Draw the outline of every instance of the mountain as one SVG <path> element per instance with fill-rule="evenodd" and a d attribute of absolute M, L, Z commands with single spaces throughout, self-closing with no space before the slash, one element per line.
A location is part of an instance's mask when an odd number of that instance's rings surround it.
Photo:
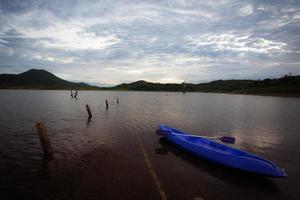
<path fill-rule="evenodd" d="M 283 94 L 300 95 L 300 75 L 295 76 L 287 75 L 282 77 L 277 79 L 251 80 L 219 80 L 213 81 L 206 83 L 195 84 L 191 83 L 180 84 L 172 83 L 174 84 L 167 83 L 169 84 L 155 83 L 147 82 L 142 80 L 135 82 L 126 84 L 124 83 L 116 86 L 111 89 L 122 90 L 149 91 L 184 91 L 182 90 L 193 92 L 213 92 L 236 93 L 248 93 L 254 94 L 258 93 L 269 94 Z"/>
<path fill-rule="evenodd" d="M 9 88 L 32 89 L 99 89 L 99 88 L 95 86 L 91 86 L 85 83 L 75 83 L 64 80 L 45 70 L 32 69 L 23 73 L 17 74 L 0 74 L 0 88 Z"/>
<path fill-rule="evenodd" d="M 165 84 L 157 83 L 153 83 L 142 80 L 137 81 L 132 83 L 123 83 L 114 87 L 114 89 L 124 90 L 128 90 L 145 91 L 178 91 L 182 90 L 182 84 L 170 83 Z"/>
<path fill-rule="evenodd" d="M 276 79 L 252 80 L 218 80 L 205 83 L 194 84 L 192 83 L 179 84 L 175 83 L 153 83 L 142 80 L 130 83 L 123 83 L 114 87 L 98 87 L 83 83 L 75 83 L 64 80 L 45 70 L 32 69 L 20 74 L 0 74 L 0 89 L 8 88 L 9 89 L 68 89 L 101 90 L 117 90 L 140 91 L 177 91 L 198 92 L 212 92 L 233 93 L 256 94 L 274 94 L 293 95 L 300 96 L 300 75 L 293 76 L 291 75 L 286 75 L 280 78 Z"/>

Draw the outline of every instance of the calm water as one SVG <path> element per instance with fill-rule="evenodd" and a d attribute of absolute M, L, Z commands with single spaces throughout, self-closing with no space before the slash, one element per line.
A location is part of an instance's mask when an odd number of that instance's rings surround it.
<path fill-rule="evenodd" d="M 44 91 L 0 90 L 0 194 L 17 193 L 26 191 L 30 184 L 32 179 L 38 177 L 43 178 L 52 174 L 58 173 L 61 167 L 51 166 L 45 174 L 43 156 L 35 128 L 35 123 L 41 121 L 45 123 L 55 152 L 55 160 L 73 161 L 97 148 L 105 148 L 114 150 L 135 159 L 138 143 L 134 140 L 139 137 L 143 143 L 167 193 L 171 197 L 175 190 L 171 185 L 171 180 L 168 176 L 172 176 L 172 172 L 180 173 L 184 176 L 185 169 L 191 169 L 194 175 L 204 176 L 203 180 L 211 183 L 211 188 L 205 188 L 214 192 L 214 187 L 227 187 L 242 192 L 253 192 L 253 197 L 265 198 L 272 197 L 273 190 L 269 193 L 254 185 L 247 185 L 240 186 L 241 180 L 236 176 L 228 177 L 225 169 L 221 168 L 216 171 L 207 170 L 207 166 L 184 159 L 185 154 L 178 155 L 176 150 L 155 136 L 155 130 L 160 122 L 195 134 L 211 136 L 227 135 L 236 137 L 237 142 L 234 147 L 252 152 L 271 160 L 286 170 L 288 177 L 284 179 L 267 179 L 279 196 L 285 199 L 297 199 L 300 195 L 299 189 L 300 185 L 300 99 L 296 98 L 242 95 L 195 93 L 188 93 L 184 95 L 180 93 L 156 92 L 108 92 L 80 91 L 78 99 L 71 99 L 68 91 Z M 85 104 L 89 104 L 93 114 L 92 120 L 88 122 Z M 219 198 L 218 194 L 201 192 L 205 199 Z M 165 154 L 157 153 L 162 148 L 167 148 L 170 152 Z M 105 111 L 105 98 L 109 101 L 109 110 Z M 181 180 L 180 183 L 192 184 L 190 180 Z M 116 104 L 116 97 L 120 97 L 120 105 Z M 172 171 L 166 170 L 166 165 L 170 168 L 172 163 Z"/>

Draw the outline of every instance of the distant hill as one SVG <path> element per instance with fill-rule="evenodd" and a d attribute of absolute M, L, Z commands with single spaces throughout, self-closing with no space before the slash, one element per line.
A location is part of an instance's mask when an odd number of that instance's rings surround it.
<path fill-rule="evenodd" d="M 75 83 L 64 80 L 45 70 L 32 69 L 20 74 L 0 74 L 0 89 L 71 89 L 94 90 L 114 90 L 137 91 L 171 91 L 202 92 L 212 92 L 233 93 L 258 94 L 294 95 L 300 96 L 300 75 L 293 76 L 287 75 L 277 79 L 251 80 L 218 80 L 205 83 L 194 84 L 192 83 L 179 84 L 175 83 L 153 83 L 142 80 L 130 83 L 125 83 L 112 87 L 98 87 L 83 83 Z"/>
<path fill-rule="evenodd" d="M 124 83 L 116 86 L 112 89 L 123 90 L 148 91 L 182 91 L 184 90 L 188 92 L 213 92 L 236 93 L 244 93 L 255 94 L 259 93 L 268 94 L 283 94 L 300 95 L 300 75 L 295 76 L 287 75 L 283 77 L 276 79 L 252 80 L 218 80 L 206 83 L 195 84 L 189 83 L 185 83 L 185 86 L 183 88 L 183 84 L 170 84 L 154 83 L 143 81 L 143 80 L 131 83 L 126 84 Z"/>
<path fill-rule="evenodd" d="M 28 89 L 99 89 L 99 88 L 95 86 L 91 86 L 85 83 L 75 83 L 64 80 L 45 70 L 32 69 L 20 74 L 0 74 L 0 88 Z"/>
<path fill-rule="evenodd" d="M 135 82 L 129 83 L 123 83 L 112 88 L 116 89 L 125 90 L 146 91 L 180 91 L 183 89 L 183 85 L 182 84 L 170 83 L 163 84 L 161 83 L 153 83 L 142 80 L 140 80 Z"/>

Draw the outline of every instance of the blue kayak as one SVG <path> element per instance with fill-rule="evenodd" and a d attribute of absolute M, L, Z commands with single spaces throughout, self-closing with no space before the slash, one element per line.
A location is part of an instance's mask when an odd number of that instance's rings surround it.
<path fill-rule="evenodd" d="M 193 136 L 176 129 L 169 127 L 165 125 L 159 125 L 159 129 L 157 131 L 158 134 L 163 135 L 168 140 L 172 143 L 185 150 L 201 158 L 223 165 L 237 169 L 249 172 L 268 176 L 279 177 L 285 177 L 287 176 L 283 169 L 280 168 L 270 161 L 256 155 L 221 144 L 204 138 L 198 137 Z"/>

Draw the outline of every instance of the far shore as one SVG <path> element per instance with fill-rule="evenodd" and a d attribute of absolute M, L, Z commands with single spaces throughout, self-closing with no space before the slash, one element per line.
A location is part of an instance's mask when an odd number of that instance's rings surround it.
<path fill-rule="evenodd" d="M 253 92 L 234 92 L 214 91 L 208 91 L 210 92 L 204 91 L 186 91 L 185 95 L 186 94 L 191 93 L 209 93 L 222 94 L 241 95 L 250 95 L 265 96 L 284 97 L 294 97 L 299 98 L 300 96 L 300 94 L 294 93 L 296 94 L 288 93 L 275 93 L 261 92 L 257 93 Z M 104 88 L 102 89 L 77 89 L 80 91 L 102 91 L 129 92 L 155 92 L 182 93 L 182 91 L 168 91 L 162 90 L 158 91 L 148 90 L 133 90 L 115 89 Z M 7 90 L 52 90 L 65 91 L 69 91 L 72 89 L 64 89 L 54 88 L 56 89 L 48 88 L 43 88 L 45 89 L 37 88 L 0 88 L 0 91 Z"/>

